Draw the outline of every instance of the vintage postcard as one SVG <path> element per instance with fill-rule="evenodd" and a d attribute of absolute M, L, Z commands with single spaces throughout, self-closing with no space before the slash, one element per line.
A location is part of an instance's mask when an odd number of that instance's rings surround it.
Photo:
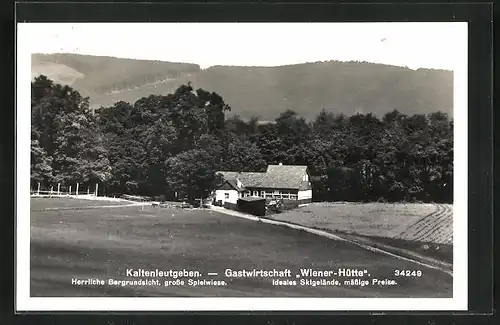
<path fill-rule="evenodd" d="M 467 298 L 467 23 L 18 23 L 17 28 L 17 233 L 16 304 L 18 310 L 216 311 L 229 310 L 466 310 Z"/>

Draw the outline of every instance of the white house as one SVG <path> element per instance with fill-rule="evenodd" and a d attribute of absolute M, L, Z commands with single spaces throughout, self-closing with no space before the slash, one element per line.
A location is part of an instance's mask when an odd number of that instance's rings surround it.
<path fill-rule="evenodd" d="M 246 190 L 238 179 L 231 178 L 233 179 L 225 179 L 223 184 L 215 191 L 215 198 L 216 202 L 223 204 L 227 202 L 229 203 L 236 204 L 238 199 L 242 197 L 242 193 Z"/>
<path fill-rule="evenodd" d="M 300 205 L 312 202 L 312 189 L 310 181 L 310 177 L 307 166 L 285 165 L 280 164 L 278 165 L 269 165 L 266 172 L 239 172 L 221 171 L 217 173 L 222 175 L 225 181 L 216 191 L 216 201 L 220 204 L 228 203 L 237 204 L 238 198 L 251 196 L 264 198 L 268 200 L 275 200 L 280 199 L 284 201 L 294 202 Z"/>

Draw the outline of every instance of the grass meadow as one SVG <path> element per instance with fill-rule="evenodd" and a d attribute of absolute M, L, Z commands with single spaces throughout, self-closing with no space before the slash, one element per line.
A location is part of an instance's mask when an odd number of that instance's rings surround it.
<path fill-rule="evenodd" d="M 55 199 L 31 199 L 30 260 L 30 296 L 100 296 L 231 297 L 451 297 L 453 281 L 451 276 L 438 270 L 426 269 L 406 261 L 368 251 L 354 245 L 287 228 L 234 217 L 208 210 L 186 210 L 145 206 L 122 206 L 110 207 L 114 202 L 100 202 L 59 198 Z M 225 278 L 224 269 L 254 269 L 290 269 L 294 275 L 301 268 L 311 268 L 319 270 L 345 268 L 369 270 L 368 278 L 393 279 L 399 284 L 393 286 L 315 286 L 274 286 L 269 278 Z M 104 286 L 77 286 L 70 284 L 73 278 L 82 279 L 93 278 L 126 280 L 126 268 L 174 270 L 184 269 L 199 270 L 204 274 L 217 271 L 218 275 L 204 278 L 224 280 L 228 283 L 225 287 L 153 286 L 120 287 Z M 422 270 L 422 277 L 394 277 L 395 270 Z M 337 277 L 341 282 L 349 278 Z M 108 207 L 97 208 L 98 203 Z"/>
<path fill-rule="evenodd" d="M 452 205 L 447 204 L 363 203 L 315 203 L 283 213 L 270 216 L 272 219 L 289 222 L 333 232 L 351 235 L 359 235 L 378 242 L 403 248 L 451 263 L 453 256 L 453 214 Z"/>

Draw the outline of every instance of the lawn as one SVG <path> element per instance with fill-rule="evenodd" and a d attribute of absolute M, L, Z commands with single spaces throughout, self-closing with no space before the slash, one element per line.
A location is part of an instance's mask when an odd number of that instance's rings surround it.
<path fill-rule="evenodd" d="M 399 203 L 395 204 L 381 203 L 326 203 L 316 203 L 279 214 L 271 215 L 271 219 L 290 222 L 310 227 L 348 234 L 360 235 L 387 244 L 403 247 L 438 258 L 447 262 L 451 262 L 452 258 L 453 232 L 453 214 L 451 205 L 443 204 L 407 204 Z"/>
<path fill-rule="evenodd" d="M 301 297 L 452 297 L 453 278 L 447 274 L 433 269 L 423 269 L 419 265 L 362 249 L 349 243 L 336 241 L 300 231 L 238 218 L 206 210 L 188 210 L 135 206 L 83 209 L 41 210 L 49 204 L 52 208 L 76 206 L 77 201 L 69 199 L 59 199 L 48 202 L 33 198 L 31 218 L 31 296 L 178 296 Z M 228 268 L 236 270 L 249 269 L 290 269 L 294 275 L 300 268 L 327 269 L 349 268 L 367 270 L 369 274 L 363 278 L 394 279 L 398 284 L 394 286 L 283 286 L 274 286 L 269 278 L 226 278 L 223 271 Z M 95 286 L 76 286 L 71 284 L 71 278 L 127 279 L 125 272 L 127 268 L 160 269 L 186 269 L 202 271 L 205 279 L 215 278 L 226 281 L 227 285 L 223 287 L 199 287 L 129 286 L 125 287 Z M 394 277 L 395 270 L 422 270 L 422 277 Z M 83 207 L 96 202 L 86 201 L 77 203 Z M 218 276 L 205 276 L 206 272 L 218 272 Z M 349 277 L 334 277 L 342 282 Z M 109 202 L 100 202 L 108 206 Z"/>
<path fill-rule="evenodd" d="M 273 219 L 292 222 L 309 226 L 362 235 L 404 239 L 409 240 L 423 242 L 448 244 L 452 243 L 452 209 L 450 205 L 420 204 L 353 203 L 315 203 L 280 214 L 272 215 Z"/>

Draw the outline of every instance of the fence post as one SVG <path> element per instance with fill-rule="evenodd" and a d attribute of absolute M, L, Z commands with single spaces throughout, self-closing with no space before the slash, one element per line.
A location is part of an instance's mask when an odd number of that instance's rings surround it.
<path fill-rule="evenodd" d="M 40 195 L 40 184 L 38 181 L 37 195 Z"/>
<path fill-rule="evenodd" d="M 87 195 L 91 194 L 90 193 L 89 190 L 89 186 L 87 186 Z"/>
<path fill-rule="evenodd" d="M 78 196 L 79 184 L 78 182 L 76 185 L 76 196 Z"/>
<path fill-rule="evenodd" d="M 95 195 L 97 198 L 98 194 L 98 183 L 96 183 L 95 191 Z"/>
<path fill-rule="evenodd" d="M 50 195 L 54 194 L 53 193 L 53 186 L 51 186 L 50 191 Z"/>
<path fill-rule="evenodd" d="M 71 195 L 71 184 L 69 187 L 69 195 Z"/>
<path fill-rule="evenodd" d="M 60 183 L 58 183 L 57 191 L 57 195 L 60 195 Z"/>

